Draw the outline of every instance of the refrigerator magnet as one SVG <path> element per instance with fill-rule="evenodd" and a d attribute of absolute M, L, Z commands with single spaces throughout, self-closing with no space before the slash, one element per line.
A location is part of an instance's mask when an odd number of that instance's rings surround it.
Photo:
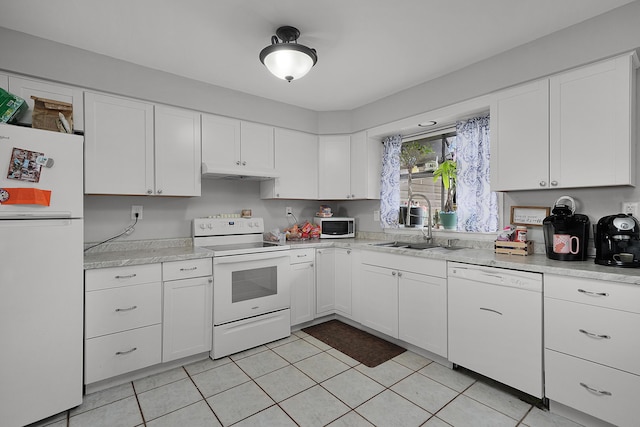
<path fill-rule="evenodd" d="M 3 188 L 0 188 L 0 203 L 7 201 L 9 198 L 9 192 Z"/>

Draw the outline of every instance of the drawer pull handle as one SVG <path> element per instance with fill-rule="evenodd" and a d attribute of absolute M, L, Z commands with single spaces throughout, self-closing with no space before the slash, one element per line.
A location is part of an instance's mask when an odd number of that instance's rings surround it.
<path fill-rule="evenodd" d="M 117 356 L 129 354 L 137 350 L 137 348 L 135 347 L 131 349 L 126 351 L 119 351 L 115 353 Z"/>
<path fill-rule="evenodd" d="M 186 271 L 193 271 L 197 270 L 197 266 L 193 266 L 195 267 L 186 268 L 182 268 L 179 270 L 183 272 Z"/>
<path fill-rule="evenodd" d="M 133 273 L 135 274 L 125 275 L 124 276 L 118 275 L 114 277 L 117 279 L 128 279 L 133 278 L 137 276 L 137 274 Z"/>
<path fill-rule="evenodd" d="M 308 255 L 297 255 L 298 258 L 306 257 Z"/>
<path fill-rule="evenodd" d="M 592 388 L 585 384 L 581 382 L 580 385 L 589 391 L 596 394 L 604 396 L 612 396 L 612 393 L 607 391 L 599 390 Z"/>
<path fill-rule="evenodd" d="M 481 307 L 480 306 L 480 310 L 488 311 L 491 312 L 501 315 L 503 315 L 504 314 L 500 312 L 489 308 Z"/>
<path fill-rule="evenodd" d="M 607 293 L 601 292 L 597 292 L 589 291 L 582 289 L 578 289 L 578 292 L 583 293 L 588 295 L 597 296 L 609 296 L 609 294 Z"/>
<path fill-rule="evenodd" d="M 601 339 L 611 339 L 611 336 L 607 335 L 600 335 L 589 332 L 583 329 L 579 329 L 579 333 L 580 332 L 590 337 Z"/>
<path fill-rule="evenodd" d="M 131 311 L 137 309 L 137 306 L 135 305 L 127 308 L 117 308 L 116 307 L 115 312 L 122 312 Z"/>
<path fill-rule="evenodd" d="M 259 306 L 255 306 L 255 307 L 250 308 L 253 310 L 259 309 Z"/>

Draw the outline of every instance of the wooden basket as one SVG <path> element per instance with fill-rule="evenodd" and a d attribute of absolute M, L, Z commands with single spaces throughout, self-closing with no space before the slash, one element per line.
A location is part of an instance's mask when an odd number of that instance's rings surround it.
<path fill-rule="evenodd" d="M 525 256 L 533 253 L 533 241 L 520 242 L 510 241 L 495 241 L 494 246 L 495 250 L 494 252 L 498 254 L 518 255 Z"/>

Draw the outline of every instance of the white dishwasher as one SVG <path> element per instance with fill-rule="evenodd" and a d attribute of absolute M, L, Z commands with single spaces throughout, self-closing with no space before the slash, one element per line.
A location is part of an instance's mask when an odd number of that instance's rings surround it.
<path fill-rule="evenodd" d="M 538 398 L 543 398 L 543 317 L 542 274 L 448 262 L 448 336 L 449 340 L 448 355 L 451 362 L 488 377 Z"/>

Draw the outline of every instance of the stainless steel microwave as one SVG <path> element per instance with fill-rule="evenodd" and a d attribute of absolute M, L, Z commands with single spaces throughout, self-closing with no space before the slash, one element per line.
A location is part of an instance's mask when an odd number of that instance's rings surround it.
<path fill-rule="evenodd" d="M 355 238 L 355 218 L 337 217 L 331 217 L 327 218 L 315 217 L 313 221 L 321 226 L 320 234 L 320 238 Z"/>

